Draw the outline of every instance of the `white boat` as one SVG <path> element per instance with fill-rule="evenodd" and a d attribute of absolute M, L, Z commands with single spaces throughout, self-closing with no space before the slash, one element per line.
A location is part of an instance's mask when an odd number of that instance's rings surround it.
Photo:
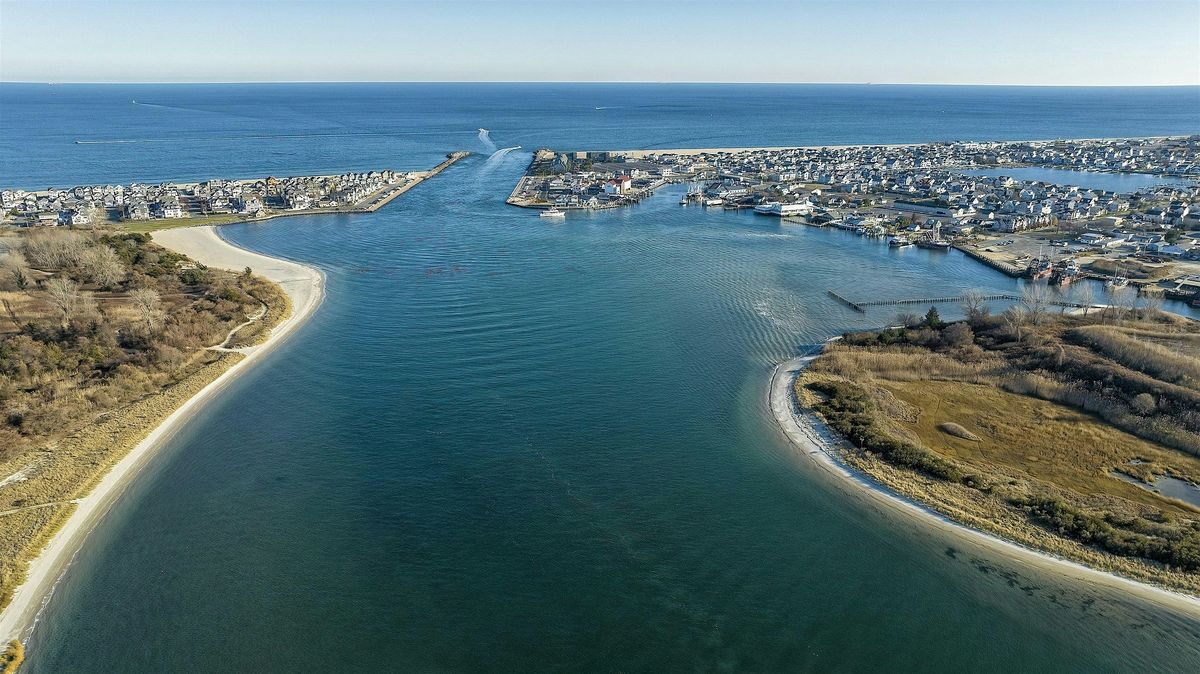
<path fill-rule="evenodd" d="M 544 210 L 539 213 L 539 218 L 564 218 L 566 214 L 565 212 L 553 207 L 549 209 Z"/>
<path fill-rule="evenodd" d="M 753 207 L 756 214 L 783 217 L 802 215 L 809 212 L 812 208 L 807 204 L 791 203 L 768 202 Z"/>
<path fill-rule="evenodd" d="M 1106 280 L 1105 285 L 1107 288 L 1114 289 L 1122 288 L 1127 286 L 1129 282 L 1128 279 L 1122 276 L 1116 276 Z"/>
<path fill-rule="evenodd" d="M 724 200 L 719 198 L 710 198 L 705 201 L 704 205 L 708 207 L 722 206 L 724 204 Z"/>
<path fill-rule="evenodd" d="M 910 246 L 914 245 L 913 241 L 905 237 L 897 236 L 890 239 L 888 242 L 889 247 L 898 248 Z"/>

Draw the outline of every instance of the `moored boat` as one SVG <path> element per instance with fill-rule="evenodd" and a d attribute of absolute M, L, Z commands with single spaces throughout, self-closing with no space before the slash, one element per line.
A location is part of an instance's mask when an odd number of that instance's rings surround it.
<path fill-rule="evenodd" d="M 544 218 L 564 218 L 566 214 L 565 212 L 554 207 L 552 207 L 539 213 L 539 217 Z"/>
<path fill-rule="evenodd" d="M 896 248 L 908 247 L 914 245 L 912 240 L 902 236 L 896 236 L 889 239 L 888 243 L 889 247 Z"/>

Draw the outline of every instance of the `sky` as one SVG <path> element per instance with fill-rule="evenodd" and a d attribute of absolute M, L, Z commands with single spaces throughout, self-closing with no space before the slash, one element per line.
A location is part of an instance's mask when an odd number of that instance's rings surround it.
<path fill-rule="evenodd" d="M 1060 85 L 1200 85 L 1200 0 L 891 0 L 794 1 L 760 0 L 429 0 L 408 2 L 225 0 L 104 1 L 0 0 L 0 81 L 71 82 L 459 81 L 834 82 Z"/>

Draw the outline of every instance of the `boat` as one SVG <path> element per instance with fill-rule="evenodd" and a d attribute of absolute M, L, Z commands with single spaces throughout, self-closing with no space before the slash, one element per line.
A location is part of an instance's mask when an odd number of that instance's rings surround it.
<path fill-rule="evenodd" d="M 908 247 L 914 245 L 912 240 L 902 236 L 896 236 L 889 239 L 888 243 L 889 247 L 896 248 Z"/>
<path fill-rule="evenodd" d="M 686 196 L 679 201 L 680 206 L 681 205 L 688 205 L 689 201 L 689 200 Z"/>
<path fill-rule="evenodd" d="M 1109 289 L 1117 289 L 1126 287 L 1129 282 L 1127 278 L 1122 276 L 1116 276 L 1110 278 L 1105 281 L 1105 287 Z"/>
<path fill-rule="evenodd" d="M 711 198 L 704 201 L 704 206 L 709 207 L 721 206 L 724 204 L 724 200 L 719 198 Z"/>
<path fill-rule="evenodd" d="M 947 251 L 951 248 L 950 242 L 944 240 L 933 238 L 922 238 L 916 242 L 917 247 L 934 250 Z"/>
<path fill-rule="evenodd" d="M 805 203 L 791 203 L 767 202 L 753 207 L 756 214 L 780 217 L 785 217 L 802 215 L 811 211 L 811 207 Z"/>
<path fill-rule="evenodd" d="M 1051 274 L 1049 283 L 1052 285 L 1066 286 L 1080 278 L 1079 272 L 1079 268 L 1074 260 L 1066 260 L 1055 267 Z"/>
<path fill-rule="evenodd" d="M 539 213 L 539 218 L 564 218 L 566 214 L 565 212 L 554 207 L 552 207 Z"/>
<path fill-rule="evenodd" d="M 1049 278 L 1053 272 L 1053 267 L 1051 261 L 1047 258 L 1039 257 L 1032 260 L 1027 267 L 1024 275 L 1031 280 L 1039 280 Z"/>

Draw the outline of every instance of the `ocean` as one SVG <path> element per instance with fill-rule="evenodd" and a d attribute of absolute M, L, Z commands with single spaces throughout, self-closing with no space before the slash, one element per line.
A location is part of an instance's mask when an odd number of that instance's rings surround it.
<path fill-rule="evenodd" d="M 1041 571 L 863 504 L 821 475 L 780 435 L 766 403 L 771 369 L 809 343 L 892 320 L 886 309 L 857 315 L 828 297 L 951 295 L 972 288 L 1012 292 L 1019 283 L 955 253 L 890 248 L 878 241 L 737 213 L 678 206 L 680 185 L 629 209 L 581 214 L 555 224 L 503 203 L 536 148 L 725 147 L 1183 134 L 1200 132 L 1200 87 L 1135 89 L 871 86 L 455 84 L 235 85 L 24 85 L 0 84 L 0 187 L 26 187 L 428 168 L 453 149 L 477 152 L 373 214 L 298 217 L 221 228 L 236 245 L 313 264 L 327 273 L 327 301 L 296 335 L 223 392 L 168 443 L 93 532 L 57 588 L 30 642 L 29 672 L 422 671 L 1190 671 L 1200 665 L 1200 625 L 1110 589 Z"/>

